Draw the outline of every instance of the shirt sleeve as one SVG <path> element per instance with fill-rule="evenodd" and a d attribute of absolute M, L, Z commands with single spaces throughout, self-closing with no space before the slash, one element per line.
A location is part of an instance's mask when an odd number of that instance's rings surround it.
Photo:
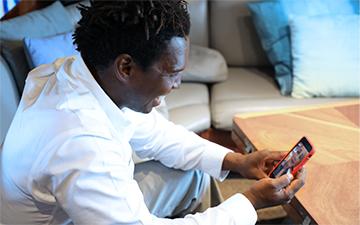
<path fill-rule="evenodd" d="M 159 161 L 168 167 L 185 170 L 198 169 L 207 173 L 213 177 L 222 180 L 227 176 L 228 171 L 222 171 L 222 165 L 225 155 L 232 150 L 230 150 L 219 145 L 206 140 L 194 133 L 187 130 L 183 126 L 176 125 L 166 119 L 154 110 L 145 116 L 146 118 L 136 126 L 135 132 L 130 141 L 132 148 L 140 158 L 151 158 Z"/>
<path fill-rule="evenodd" d="M 193 215 L 189 215 L 184 218 L 174 219 L 170 219 L 158 218 L 150 213 L 144 202 L 143 196 L 137 184 L 132 175 L 133 171 L 133 166 L 130 155 L 122 149 L 128 147 L 119 143 L 101 137 L 91 136 L 80 136 L 67 141 L 52 155 L 52 162 L 44 172 L 45 177 L 51 177 L 50 185 L 46 185 L 49 189 L 53 193 L 58 204 L 69 216 L 74 224 L 126 224 L 165 225 L 169 224 L 196 225 L 229 224 L 233 225 L 244 224 L 254 224 L 256 221 L 256 214 L 250 202 L 242 194 L 237 194 L 218 206 L 207 210 L 203 213 Z M 49 179 L 42 179 L 38 182 L 42 182 Z"/>

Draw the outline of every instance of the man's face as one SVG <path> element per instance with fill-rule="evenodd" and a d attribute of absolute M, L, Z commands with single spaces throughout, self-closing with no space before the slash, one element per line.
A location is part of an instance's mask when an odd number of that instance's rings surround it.
<path fill-rule="evenodd" d="M 170 41 L 166 50 L 162 56 L 151 66 L 145 71 L 144 71 L 138 66 L 133 67 L 132 73 L 133 73 L 132 79 L 129 83 L 132 93 L 128 95 L 127 101 L 125 105 L 129 108 L 139 112 L 148 113 L 153 109 L 151 108 L 158 106 L 161 102 L 160 96 L 163 96 L 169 93 L 173 88 L 177 88 L 181 82 L 181 77 L 180 73 L 185 67 L 187 62 L 189 46 L 189 42 L 187 38 L 175 37 L 170 40 Z"/>

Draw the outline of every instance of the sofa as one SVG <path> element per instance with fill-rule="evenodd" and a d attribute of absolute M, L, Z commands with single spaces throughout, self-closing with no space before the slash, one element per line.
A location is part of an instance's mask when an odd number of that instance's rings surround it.
<path fill-rule="evenodd" d="M 189 8 L 192 26 L 190 34 L 191 44 L 213 49 L 227 62 L 226 76 L 222 75 L 219 79 L 206 80 L 207 74 L 200 74 L 202 78 L 198 79 L 185 78 L 179 89 L 175 90 L 166 97 L 166 105 L 160 109 L 168 119 L 177 124 L 181 124 L 190 130 L 199 133 L 210 128 L 227 131 L 231 130 L 233 116 L 238 113 L 256 112 L 291 107 L 305 106 L 340 101 L 349 98 L 311 98 L 297 99 L 290 96 L 282 95 L 278 85 L 274 78 L 274 70 L 262 47 L 250 13 L 246 3 L 257 1 L 255 0 L 220 1 L 189 0 Z M 0 140 L 3 144 L 6 133 L 17 107 L 22 91 L 22 86 L 18 84 L 19 80 L 11 67 L 9 60 L 4 56 L 3 45 L 2 47 L 0 62 L 1 92 L 1 131 Z M 76 8 L 76 4 L 69 4 L 65 8 L 74 27 L 80 15 Z M 24 83 L 25 77 L 20 82 Z"/>

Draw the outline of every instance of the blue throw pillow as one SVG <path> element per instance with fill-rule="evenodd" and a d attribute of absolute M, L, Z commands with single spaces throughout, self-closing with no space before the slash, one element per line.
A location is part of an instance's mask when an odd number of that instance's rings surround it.
<path fill-rule="evenodd" d="M 360 90 L 359 86 L 360 82 L 360 56 L 359 52 L 360 46 L 360 31 L 359 27 L 360 15 L 340 15 L 304 17 L 294 17 L 290 24 L 292 43 L 293 69 L 293 76 L 294 74 L 292 96 L 296 98 L 325 97 L 355 97 L 360 95 Z"/>
<path fill-rule="evenodd" d="M 66 10 L 60 2 L 61 1 L 56 1 L 48 7 L 25 14 L 25 15 L 2 21 L 0 23 L 1 30 L 0 37 L 3 40 L 21 40 L 26 37 L 41 37 L 48 36 L 65 32 L 73 29 L 73 26 Z"/>
<path fill-rule="evenodd" d="M 360 4 L 359 0 L 351 0 L 352 5 L 354 9 L 354 11 L 356 14 L 360 14 Z"/>
<path fill-rule="evenodd" d="M 292 91 L 292 68 L 291 45 L 289 25 L 289 19 L 294 16 L 300 15 L 309 16 L 337 14 L 354 14 L 355 11 L 354 6 L 351 1 L 355 0 L 319 0 L 315 1 L 311 0 L 274 0 L 272 1 L 268 1 L 249 3 L 248 7 L 252 15 L 255 27 L 259 35 L 263 47 L 270 61 L 275 67 L 276 76 L 275 77 L 280 87 L 281 94 L 286 95 L 290 95 Z"/>
<path fill-rule="evenodd" d="M 51 63 L 57 59 L 62 57 L 74 55 L 79 53 L 73 44 L 72 39 L 72 32 L 67 33 L 44 38 L 24 38 L 24 44 L 25 50 L 30 67 L 33 68 L 38 66 L 42 64 L 46 64 Z"/>
<path fill-rule="evenodd" d="M 19 93 L 21 96 L 27 74 L 30 70 L 24 51 L 22 40 L 26 37 L 44 37 L 59 34 L 73 30 L 73 25 L 66 10 L 60 2 L 61 1 L 56 1 L 48 7 L 38 10 L 8 20 L 0 21 L 0 31 L 1 52 L 9 66 L 16 82 Z"/>
<path fill-rule="evenodd" d="M 277 1 L 266 1 L 268 2 L 250 3 L 248 6 L 252 14 L 253 21 L 259 35 L 263 47 L 272 65 L 274 65 L 276 77 L 275 77 L 280 87 L 281 94 L 288 95 L 291 93 L 292 82 L 291 73 L 291 66 L 290 43 L 289 34 L 287 26 L 288 22 L 281 4 Z"/>

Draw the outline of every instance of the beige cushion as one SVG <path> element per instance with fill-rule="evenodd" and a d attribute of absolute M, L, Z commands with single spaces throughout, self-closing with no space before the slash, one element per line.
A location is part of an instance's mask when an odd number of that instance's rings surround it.
<path fill-rule="evenodd" d="M 211 93 L 211 107 L 212 125 L 216 128 L 220 129 L 231 130 L 233 116 L 238 113 L 256 112 L 273 110 L 290 107 L 313 105 L 325 103 L 341 101 L 350 98 L 323 98 L 301 99 L 296 99 L 289 96 L 282 96 L 279 91 L 274 82 L 268 75 L 256 69 L 234 68 L 229 68 L 229 78 L 224 82 L 213 85 Z"/>
<path fill-rule="evenodd" d="M 166 101 L 168 109 L 171 110 L 175 108 L 177 108 L 185 106 L 201 104 L 208 104 L 209 102 L 209 96 L 208 89 L 206 85 L 201 83 L 185 83 L 185 82 L 180 85 L 180 88 L 172 90 L 170 94 L 166 96 Z"/>
<path fill-rule="evenodd" d="M 192 131 L 197 132 L 205 130 L 210 127 L 209 95 L 207 86 L 205 84 L 195 83 L 181 83 L 180 88 L 172 91 L 166 98 L 166 103 L 168 108 L 169 114 L 169 120 L 177 124 L 183 125 L 183 126 Z"/>
<path fill-rule="evenodd" d="M 216 82 L 223 81 L 227 79 L 227 72 L 228 74 L 226 62 L 223 56 L 217 51 L 209 48 L 203 47 L 196 45 L 191 45 L 190 48 L 189 58 L 189 62 L 185 70 L 181 72 L 183 81 L 190 81 L 211 83 Z"/>
<path fill-rule="evenodd" d="M 253 68 L 240 68 L 230 67 L 229 72 L 228 79 L 224 82 L 219 83 L 214 85 L 211 90 L 212 94 L 211 96 L 212 102 L 235 100 L 247 98 L 260 98 L 279 97 L 281 96 L 273 78 L 267 74 L 257 69 Z"/>
<path fill-rule="evenodd" d="M 210 114 L 209 105 L 207 104 L 196 104 L 198 105 L 193 105 L 176 108 L 169 111 L 169 118 L 173 123 L 182 125 L 183 126 L 187 129 L 194 132 L 200 132 L 210 128 Z"/>

